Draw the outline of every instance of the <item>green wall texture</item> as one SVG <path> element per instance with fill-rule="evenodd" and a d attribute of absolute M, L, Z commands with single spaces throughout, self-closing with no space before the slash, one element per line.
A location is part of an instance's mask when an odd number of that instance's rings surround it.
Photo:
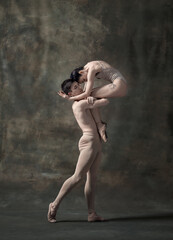
<path fill-rule="evenodd" d="M 72 113 L 71 103 L 59 97 L 56 93 L 64 79 L 68 78 L 71 70 L 76 67 L 84 65 L 89 61 L 100 59 L 106 61 L 121 71 L 128 81 L 129 89 L 128 96 L 120 99 L 111 99 L 110 104 L 101 110 L 103 119 L 108 123 L 108 129 L 109 141 L 103 147 L 104 152 L 98 179 L 98 184 L 125 192 L 127 196 L 140 194 L 141 199 L 153 198 L 162 200 L 169 205 L 173 196 L 172 186 L 173 182 L 173 96 L 173 70 L 172 66 L 173 56 L 172 30 L 173 26 L 173 2 L 169 0 L 152 0 L 148 1 L 140 0 L 49 0 L 0 0 L 0 145 L 0 179 L 2 183 L 11 182 L 19 184 L 24 182 L 29 183 L 36 190 L 43 191 L 54 183 L 60 186 L 65 179 L 73 173 L 79 152 L 77 146 L 81 133 Z"/>

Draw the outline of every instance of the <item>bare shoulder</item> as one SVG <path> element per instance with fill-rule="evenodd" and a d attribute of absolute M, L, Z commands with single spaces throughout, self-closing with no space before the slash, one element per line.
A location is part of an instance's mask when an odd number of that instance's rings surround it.
<path fill-rule="evenodd" d="M 73 105 L 72 106 L 73 111 L 76 111 L 77 109 L 77 111 L 83 108 L 84 106 L 87 102 L 88 101 L 84 99 L 79 101 L 74 101 Z"/>
<path fill-rule="evenodd" d="M 100 68 L 99 61 L 93 61 L 89 62 L 83 67 L 88 70 L 94 70 L 92 71 L 96 70 L 96 71 Z"/>
<path fill-rule="evenodd" d="M 75 101 L 74 101 L 72 105 L 72 108 L 74 111 L 77 106 L 77 103 L 79 102 Z"/>

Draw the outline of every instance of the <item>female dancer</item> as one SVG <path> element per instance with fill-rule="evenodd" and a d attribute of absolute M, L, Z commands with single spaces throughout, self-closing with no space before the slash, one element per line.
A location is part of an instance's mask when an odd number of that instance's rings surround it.
<path fill-rule="evenodd" d="M 73 70 L 70 76 L 70 78 L 76 81 L 81 84 L 85 82 L 86 83 L 86 87 L 84 92 L 76 96 L 71 96 L 61 91 L 57 93 L 64 98 L 71 100 L 79 100 L 87 98 L 90 95 L 96 98 L 105 98 L 122 97 L 126 95 L 127 93 L 127 84 L 126 80 L 120 72 L 107 63 L 103 61 L 92 61 L 88 63 L 83 67 L 77 68 Z M 100 135 L 106 143 L 107 137 L 105 133 L 106 125 L 101 121 L 98 109 L 94 109 L 94 111 L 92 111 L 93 116 L 96 122 Z M 94 78 L 100 79 L 101 78 L 109 82 L 110 83 L 93 89 L 94 82 Z"/>
<path fill-rule="evenodd" d="M 73 70 L 70 77 L 71 78 L 80 83 L 88 82 L 87 83 L 86 88 L 84 93 L 80 94 L 77 96 L 70 97 L 62 92 L 59 92 L 59 95 L 70 100 L 80 100 L 85 98 L 91 95 L 96 98 L 105 98 L 121 97 L 125 96 L 127 93 L 127 83 L 125 79 L 121 73 L 116 69 L 111 66 L 107 63 L 103 61 L 91 61 L 84 66 Z M 94 81 L 95 76 L 98 79 L 102 78 L 103 79 L 109 82 L 110 83 L 93 89 Z"/>

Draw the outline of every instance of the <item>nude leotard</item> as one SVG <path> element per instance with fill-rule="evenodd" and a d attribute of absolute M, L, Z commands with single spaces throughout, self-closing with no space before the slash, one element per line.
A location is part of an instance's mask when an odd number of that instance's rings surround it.
<path fill-rule="evenodd" d="M 101 67 L 102 71 L 97 73 L 96 76 L 96 78 L 100 79 L 101 78 L 105 80 L 110 82 L 111 83 L 117 78 L 121 78 L 126 84 L 127 82 L 123 75 L 116 69 L 110 66 L 111 67 L 104 66 L 103 62 L 101 61 L 97 61 L 98 63 Z"/>

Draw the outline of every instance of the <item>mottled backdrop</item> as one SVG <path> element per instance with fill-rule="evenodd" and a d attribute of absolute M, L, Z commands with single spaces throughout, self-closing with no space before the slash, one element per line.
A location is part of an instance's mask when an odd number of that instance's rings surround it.
<path fill-rule="evenodd" d="M 137 204 L 139 208 L 147 204 L 148 208 L 167 209 L 172 208 L 173 188 L 173 112 L 173 70 L 172 66 L 173 58 L 173 44 L 172 40 L 173 18 L 173 2 L 169 0 L 152 0 L 148 1 L 140 0 L 37 0 L 0 0 L 0 158 L 0 171 L 1 191 L 5 191 L 1 196 L 1 205 L 6 207 L 5 186 L 13 186 L 9 192 L 13 192 L 11 199 L 19 199 L 19 195 L 15 195 L 17 186 L 25 185 L 34 192 L 44 193 L 54 195 L 53 189 L 59 188 L 65 179 L 73 173 L 79 152 L 77 146 L 81 133 L 72 113 L 71 103 L 59 97 L 56 93 L 64 79 L 68 78 L 71 70 L 92 60 L 103 59 L 121 71 L 128 81 L 129 87 L 128 96 L 120 99 L 111 99 L 110 104 L 102 110 L 102 119 L 108 123 L 109 142 L 104 145 L 104 152 L 98 179 L 99 190 L 105 202 L 108 196 L 105 191 L 110 191 L 112 202 L 120 200 L 119 205 L 128 206 L 129 199 Z"/>

